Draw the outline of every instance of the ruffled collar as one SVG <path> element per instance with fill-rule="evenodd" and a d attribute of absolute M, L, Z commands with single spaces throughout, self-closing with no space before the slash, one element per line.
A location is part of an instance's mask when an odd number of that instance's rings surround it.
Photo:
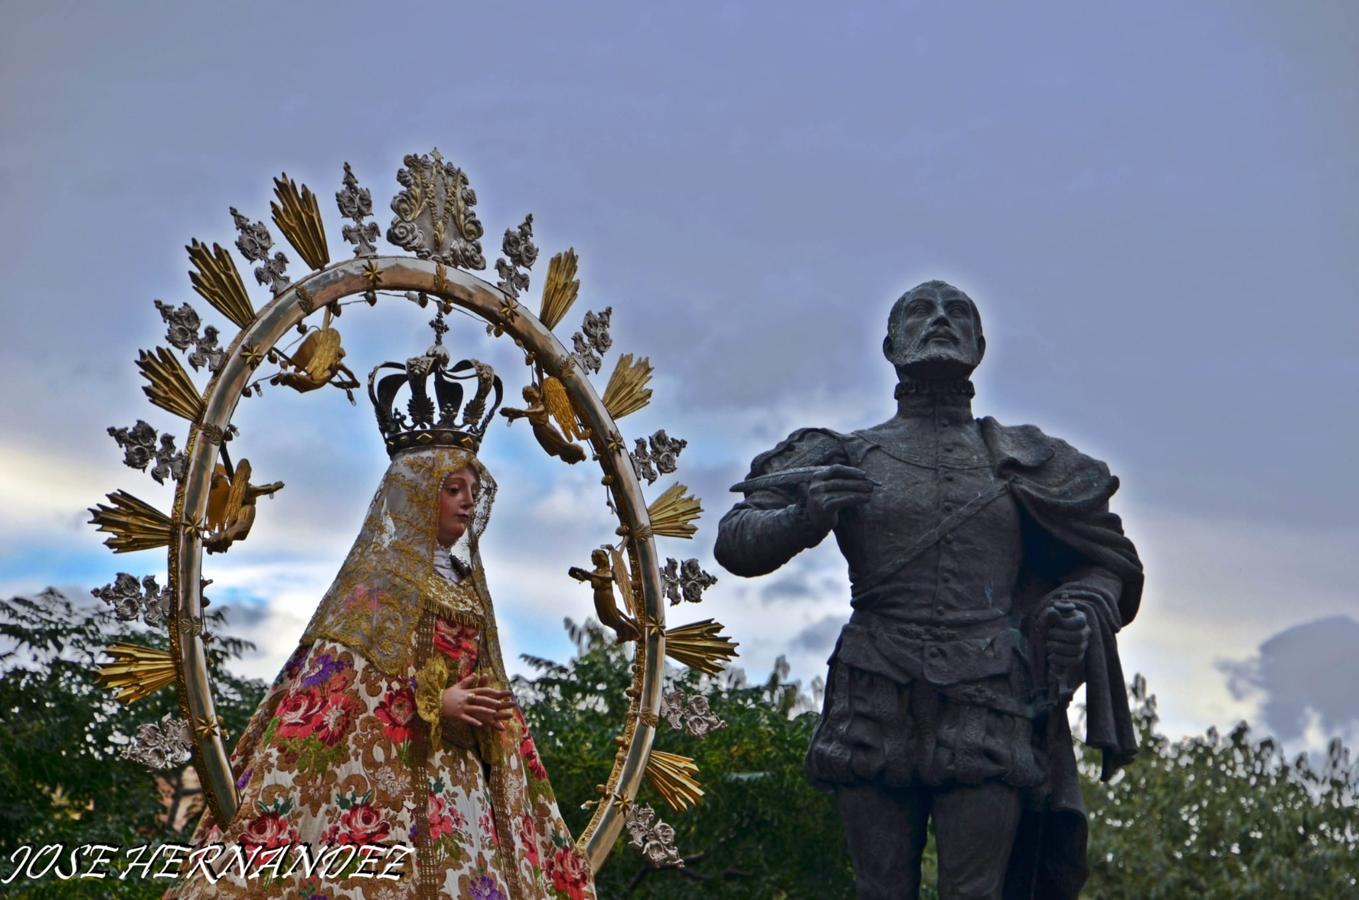
<path fill-rule="evenodd" d="M 943 381 L 911 380 L 898 382 L 894 394 L 898 404 L 898 417 L 937 417 L 952 421 L 968 421 L 972 419 L 971 399 L 976 392 L 969 378 Z"/>

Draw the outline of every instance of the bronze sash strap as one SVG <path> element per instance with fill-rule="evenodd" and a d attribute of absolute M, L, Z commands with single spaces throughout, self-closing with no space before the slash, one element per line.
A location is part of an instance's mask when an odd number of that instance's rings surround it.
<path fill-rule="evenodd" d="M 922 534 L 899 555 L 874 572 L 863 578 L 852 580 L 853 593 L 858 594 L 875 588 L 908 564 L 926 550 L 1009 490 L 1010 482 L 1002 480 L 991 488 L 979 494 L 942 519 L 934 526 Z"/>

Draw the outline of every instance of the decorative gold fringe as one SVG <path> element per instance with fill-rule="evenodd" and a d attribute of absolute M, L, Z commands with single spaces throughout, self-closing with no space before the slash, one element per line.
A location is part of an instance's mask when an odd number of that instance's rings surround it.
<path fill-rule="evenodd" d="M 554 376 L 549 376 L 543 380 L 541 389 L 544 406 L 566 439 L 573 440 L 582 439 L 584 434 L 578 422 L 574 407 L 562 382 Z"/>
<path fill-rule="evenodd" d="M 619 359 L 605 389 L 602 401 L 612 418 L 619 419 L 646 406 L 651 397 L 651 390 L 646 387 L 651 377 L 652 368 L 648 358 L 644 357 L 634 363 L 632 354 L 623 354 Z"/>
<path fill-rule="evenodd" d="M 151 384 L 142 387 L 144 392 L 154 405 L 195 423 L 200 419 L 204 409 L 204 401 L 187 372 L 173 352 L 166 348 L 158 347 L 153 354 L 143 350 L 136 361 L 138 368 Z"/>
<path fill-rule="evenodd" d="M 739 644 L 719 633 L 724 625 L 712 618 L 666 630 L 666 654 L 681 663 L 704 673 L 718 674 L 730 660 L 737 656 L 736 648 Z"/>
<path fill-rule="evenodd" d="M 111 645 L 105 651 L 114 661 L 97 669 L 97 680 L 107 688 L 114 691 L 119 701 L 129 704 L 144 698 L 175 680 L 175 662 L 168 651 L 119 642 Z"/>
<path fill-rule="evenodd" d="M 697 532 L 697 528 L 693 523 L 703 511 L 699 499 L 685 493 L 688 489 L 684 484 L 675 483 L 648 506 L 648 514 L 652 533 L 672 537 L 691 538 Z"/>
<path fill-rule="evenodd" d="M 170 544 L 175 529 L 170 519 L 154 507 L 124 491 L 120 490 L 106 496 L 113 506 L 98 505 L 89 509 L 93 517 L 89 523 L 98 526 L 96 530 L 113 533 L 113 537 L 105 539 L 105 545 L 117 553 L 129 552 L 166 546 Z"/>
<path fill-rule="evenodd" d="M 548 267 L 542 295 L 542 302 L 539 319 L 549 330 L 554 328 L 564 317 L 578 297 L 580 282 L 576 277 L 578 257 L 573 247 L 553 256 Z"/>
<path fill-rule="evenodd" d="M 675 811 L 681 811 L 697 803 L 705 793 L 696 778 L 699 769 L 693 758 L 658 750 L 651 750 L 646 769 L 646 777 L 657 792 Z"/>
<path fill-rule="evenodd" d="M 306 185 L 302 185 L 300 193 L 297 184 L 284 173 L 274 180 L 277 203 L 271 203 L 273 220 L 310 268 L 321 269 L 329 263 L 329 253 L 321 217 L 316 197 Z"/>
<path fill-rule="evenodd" d="M 255 313 L 240 276 L 229 253 L 219 245 L 214 243 L 211 248 L 195 239 L 187 247 L 191 262 L 198 270 L 189 272 L 194 289 L 216 309 L 243 330 L 254 320 Z"/>

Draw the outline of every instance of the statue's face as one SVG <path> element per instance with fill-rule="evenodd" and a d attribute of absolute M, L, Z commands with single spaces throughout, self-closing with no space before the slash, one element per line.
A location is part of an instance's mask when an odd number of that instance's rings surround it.
<path fill-rule="evenodd" d="M 985 346 L 973 305 L 963 293 L 948 285 L 932 283 L 915 288 L 896 302 L 889 318 L 888 334 L 884 341 L 884 354 L 897 368 L 898 374 L 918 378 L 938 378 L 967 377 L 981 361 Z"/>
<path fill-rule="evenodd" d="M 441 546 L 450 547 L 463 535 L 471 523 L 479 490 L 479 483 L 476 473 L 470 466 L 446 476 L 440 491 L 438 531 L 438 541 Z"/>

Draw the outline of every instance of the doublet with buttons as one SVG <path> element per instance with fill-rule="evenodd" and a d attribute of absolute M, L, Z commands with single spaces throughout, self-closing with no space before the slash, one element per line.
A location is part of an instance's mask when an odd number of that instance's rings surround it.
<path fill-rule="evenodd" d="M 771 469 L 838 464 L 859 467 L 876 483 L 869 501 L 840 515 L 833 533 L 849 567 L 854 612 L 837 642 L 828 679 L 826 709 L 809 753 L 808 768 L 813 782 L 827 786 L 864 781 L 941 784 L 999 779 L 1018 786 L 1039 784 L 1044 775 L 1032 749 L 1033 692 L 1023 659 L 1024 638 L 1011 619 L 1011 598 L 1023 558 L 1020 509 L 997 475 L 970 406 L 970 384 L 963 389 L 906 395 L 900 399 L 898 416 L 878 426 L 846 435 L 814 430 L 797 433 L 764 462 Z M 758 544 L 753 530 L 779 530 L 808 547 L 824 538 L 805 518 L 798 495 L 786 489 L 754 492 L 724 520 L 723 529 L 735 534 L 751 512 L 748 545 Z"/>
<path fill-rule="evenodd" d="M 973 624 L 1003 617 L 1010 612 L 1011 594 L 1021 563 L 1020 518 L 1014 499 L 1005 492 L 986 500 L 999 484 L 965 397 L 959 402 L 946 399 L 904 405 L 904 414 L 875 428 L 848 435 L 841 445 L 845 463 L 863 469 L 878 485 L 867 504 L 842 517 L 834 532 L 849 566 L 853 608 L 893 621 L 949 625 Z M 877 561 L 898 559 L 924 534 L 971 503 L 985 504 L 885 578 L 873 578 Z"/>

